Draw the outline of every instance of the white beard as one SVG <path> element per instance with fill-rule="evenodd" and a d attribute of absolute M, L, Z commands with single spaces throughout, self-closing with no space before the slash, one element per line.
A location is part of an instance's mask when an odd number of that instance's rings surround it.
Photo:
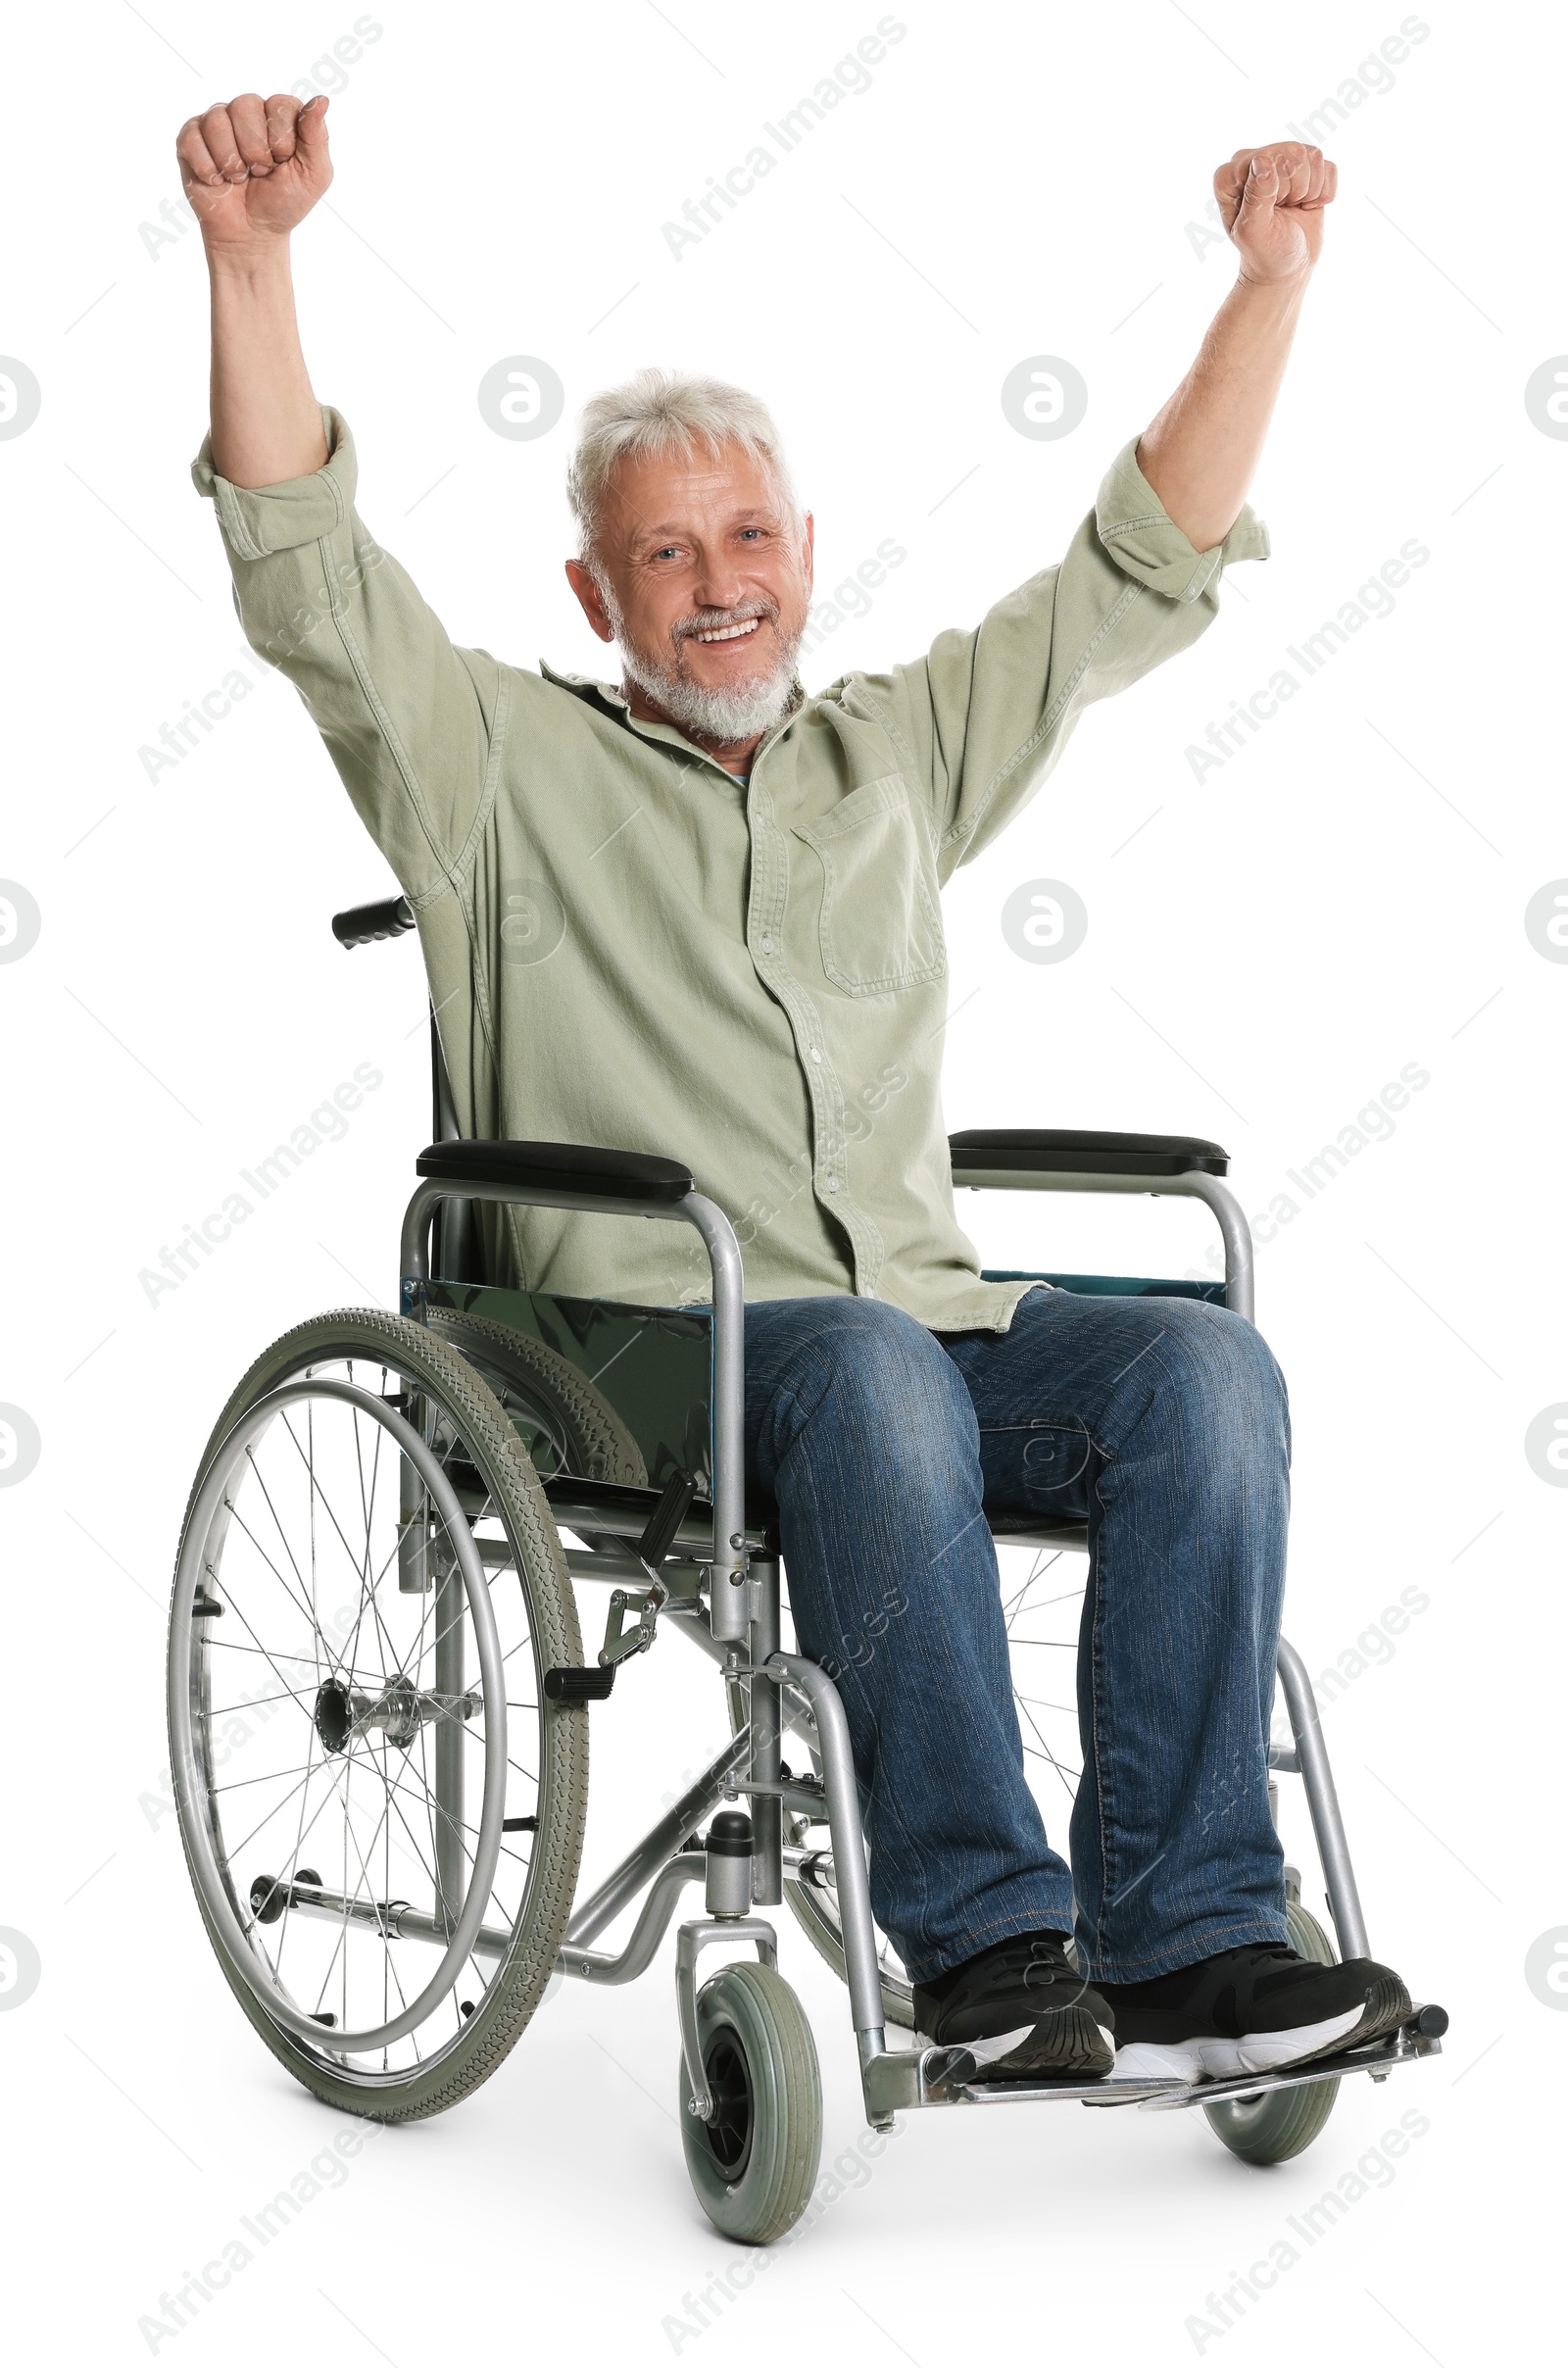
<path fill-rule="evenodd" d="M 695 739 L 722 745 L 762 736 L 786 716 L 803 697 L 796 670 L 804 626 L 782 644 L 777 662 L 767 674 L 715 689 L 696 683 L 671 659 L 658 658 L 635 647 L 626 630 L 624 618 L 607 585 L 600 586 L 628 677 L 675 722 Z"/>

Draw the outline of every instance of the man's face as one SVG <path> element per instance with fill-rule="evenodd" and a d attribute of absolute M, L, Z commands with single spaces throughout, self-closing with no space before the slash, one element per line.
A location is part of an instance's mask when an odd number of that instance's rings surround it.
<path fill-rule="evenodd" d="M 700 738 L 724 747 L 758 739 L 788 712 L 811 589 L 811 520 L 797 526 L 766 463 L 732 443 L 712 457 L 700 446 L 689 455 L 632 455 L 617 464 L 606 487 L 597 551 L 602 583 L 580 562 L 567 563 L 567 574 L 597 634 L 620 644 L 627 674 L 673 721 Z"/>

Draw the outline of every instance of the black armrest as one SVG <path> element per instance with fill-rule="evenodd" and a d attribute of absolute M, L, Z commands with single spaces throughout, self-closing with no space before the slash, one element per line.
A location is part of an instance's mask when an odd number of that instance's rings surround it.
<path fill-rule="evenodd" d="M 403 934 L 415 928 L 415 916 L 407 899 L 401 895 L 352 909 L 333 915 L 331 926 L 337 941 L 347 950 L 371 942 Z"/>
<path fill-rule="evenodd" d="M 430 1145 L 417 1157 L 416 1171 L 420 1177 L 451 1183 L 455 1191 L 480 1184 L 590 1195 L 604 1199 L 675 1205 L 695 1188 L 691 1172 L 679 1162 L 650 1155 L 551 1142 L 533 1143 L 497 1140 L 451 1140 Z"/>
<path fill-rule="evenodd" d="M 1197 1171 L 1223 1177 L 1228 1171 L 1228 1156 L 1218 1144 L 1197 1138 L 1056 1129 L 973 1129 L 950 1136 L 950 1152 L 956 1180 L 964 1169 L 1017 1174 L 1063 1173 L 1162 1177 Z"/>

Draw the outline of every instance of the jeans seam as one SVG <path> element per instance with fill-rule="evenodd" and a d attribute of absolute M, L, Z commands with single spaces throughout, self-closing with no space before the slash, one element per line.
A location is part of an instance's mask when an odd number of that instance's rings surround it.
<path fill-rule="evenodd" d="M 1057 1913 L 1060 1920 L 1051 1921 L 1052 1912 L 1043 1908 L 1008 1910 L 979 1924 L 966 1924 L 961 1936 L 955 1936 L 944 1948 L 944 1962 L 934 1965 L 929 1972 L 910 1975 L 911 1982 L 924 1986 L 933 1979 L 957 1968 L 999 1941 L 1028 1933 L 1068 1930 L 1069 1911 L 1065 1907 Z"/>
<path fill-rule="evenodd" d="M 1104 1503 L 1100 1484 L 1110 1461 L 1105 1456 L 1094 1485 L 1094 1497 L 1101 1510 L 1091 1550 L 1094 1613 L 1090 1639 L 1090 1704 L 1095 1779 L 1096 1828 L 1100 1858 L 1100 1892 L 1096 1921 L 1102 1925 L 1106 1904 L 1118 1896 L 1120 1887 L 1113 1882 L 1102 1714 L 1105 1699 L 1102 1654 L 1102 1633 L 1106 1610 L 1108 1563 L 1104 1531 Z"/>

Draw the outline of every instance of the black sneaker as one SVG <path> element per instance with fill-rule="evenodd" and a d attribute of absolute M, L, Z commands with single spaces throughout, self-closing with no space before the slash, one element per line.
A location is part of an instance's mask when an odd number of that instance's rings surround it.
<path fill-rule="evenodd" d="M 1277 2069 L 1366 2045 L 1399 2027 L 1413 2011 L 1405 1985 L 1390 1968 L 1365 1958 L 1329 1966 L 1303 1958 L 1280 1943 L 1232 1949 L 1178 1971 L 1140 1982 L 1101 1984 L 1116 2015 L 1117 2078 L 1177 2078 L 1189 2082 Z"/>
<path fill-rule="evenodd" d="M 913 2005 L 917 2029 L 938 2046 L 962 2048 L 985 2078 L 1101 2078 L 1110 2071 L 1114 2058 L 1114 2017 L 1103 1999 L 1070 1964 L 1065 1953 L 1066 1937 L 1056 1932 L 1012 1936 L 928 1983 L 913 1985 Z"/>

